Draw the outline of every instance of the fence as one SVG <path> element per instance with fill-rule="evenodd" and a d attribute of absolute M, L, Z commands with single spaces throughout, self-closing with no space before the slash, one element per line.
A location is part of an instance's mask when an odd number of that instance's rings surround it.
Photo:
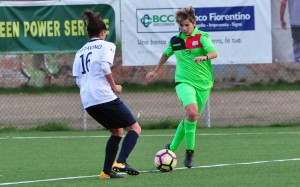
<path fill-rule="evenodd" d="M 276 64 L 236 65 L 214 65 L 215 85 L 210 98 L 210 120 L 211 126 L 234 125 L 264 125 L 281 122 L 285 123 L 296 122 L 300 122 L 300 91 L 262 91 L 220 92 L 219 89 L 243 85 L 247 85 L 255 83 L 275 83 L 280 81 L 291 82 L 299 82 L 300 78 L 300 63 L 281 63 Z M 11 125 L 17 126 L 21 128 L 49 122 L 62 122 L 67 124 L 74 129 L 82 129 L 82 111 L 80 99 L 79 94 L 44 94 L 36 95 L 18 94 L 0 95 L 1 106 L 0 111 L 1 120 L 0 127 L 5 127 Z M 0 83 L 1 87 L 18 87 L 22 85 L 39 86 L 53 85 L 60 86 L 67 86 L 76 85 L 71 74 L 73 54 L 62 54 L 58 55 L 40 54 L 38 55 L 4 55 L 0 56 Z M 142 125 L 154 122 L 161 122 L 167 120 L 180 120 L 184 113 L 180 103 L 177 98 L 175 91 L 165 93 L 158 91 L 154 93 L 123 93 L 119 96 L 129 107 L 135 116 Z M 112 70 L 115 80 L 119 83 L 127 82 L 145 84 L 144 77 L 147 72 L 153 69 L 153 67 L 141 67 L 137 66 L 133 67 L 125 67 L 121 65 L 122 59 L 119 51 L 115 59 L 115 65 Z M 158 77 L 157 81 L 173 81 L 175 66 L 165 66 Z M 87 129 L 102 128 L 98 124 L 87 115 L 86 121 Z M 205 111 L 199 118 L 199 125 L 206 125 Z"/>
<path fill-rule="evenodd" d="M 273 64 L 213 65 L 215 84 L 209 102 L 209 109 L 205 110 L 199 118 L 199 125 L 206 125 L 209 118 L 211 126 L 234 125 L 264 125 L 281 122 L 287 123 L 300 121 L 300 91 L 262 91 L 220 92 L 219 90 L 236 86 L 245 86 L 256 83 L 275 83 L 283 81 L 290 83 L 300 83 L 300 63 L 290 63 L 293 58 L 291 30 L 284 30 L 280 28 L 279 15 L 280 1 L 271 1 L 272 20 Z M 63 122 L 75 129 L 82 129 L 83 114 L 78 90 L 78 94 L 42 94 L 38 95 L 22 94 L 0 94 L 1 105 L 0 110 L 0 128 L 12 125 L 22 128 L 50 122 Z M 9 55 L 1 54 L 0 59 L 0 88 L 17 88 L 24 85 L 35 87 L 54 86 L 71 86 L 75 84 L 72 74 L 72 65 L 74 54 L 41 54 Z M 141 125 L 156 122 L 161 122 L 167 120 L 181 120 L 184 112 L 174 92 L 163 93 L 158 90 L 154 93 L 123 93 L 119 96 L 129 107 Z M 144 75 L 154 67 L 148 66 L 132 66 L 126 67 L 122 66 L 122 56 L 119 46 L 115 59 L 115 64 L 112 70 L 116 82 L 121 84 L 125 82 L 144 84 Z M 175 66 L 165 66 L 159 75 L 157 81 L 174 81 Z M 87 129 L 101 128 L 87 114 L 86 119 Z M 14 45 L 4 46 L 7 50 Z M 11 15 L 11 20 L 16 19 Z M 259 55 L 265 55 L 262 51 Z M 27 13 L 31 16 L 32 12 Z"/>

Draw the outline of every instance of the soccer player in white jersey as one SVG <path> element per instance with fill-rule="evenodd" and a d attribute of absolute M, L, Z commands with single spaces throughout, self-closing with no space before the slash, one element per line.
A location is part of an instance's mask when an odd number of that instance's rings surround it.
<path fill-rule="evenodd" d="M 127 164 L 126 160 L 135 146 L 138 138 L 141 132 L 141 127 L 123 102 L 117 97 L 115 93 L 120 94 L 123 86 L 115 84 L 111 71 L 111 67 L 113 63 L 115 54 L 115 45 L 110 42 L 104 41 L 106 34 L 106 26 L 100 17 L 99 14 L 87 9 L 82 14 L 90 41 L 77 51 L 74 61 L 73 68 L 73 75 L 76 79 L 76 83 L 80 89 L 80 95 L 83 106 L 90 116 L 111 132 L 111 135 L 106 145 L 104 167 L 99 176 L 99 179 L 116 178 L 124 178 L 124 176 L 116 173 L 117 172 L 125 172 L 130 175 L 138 175 L 139 172 Z M 123 141 L 119 155 L 117 160 L 115 161 L 117 155 L 119 144 L 123 135 L 123 127 L 128 131 Z"/>

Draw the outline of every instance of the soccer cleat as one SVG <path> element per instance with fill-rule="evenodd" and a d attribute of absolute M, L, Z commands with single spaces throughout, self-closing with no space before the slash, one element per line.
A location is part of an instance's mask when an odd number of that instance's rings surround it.
<path fill-rule="evenodd" d="M 170 150 L 170 143 L 168 143 L 164 145 L 166 146 L 163 148 Z"/>
<path fill-rule="evenodd" d="M 186 150 L 186 152 L 184 162 L 185 167 L 191 168 L 193 163 L 194 151 L 195 150 Z"/>
<path fill-rule="evenodd" d="M 124 176 L 118 174 L 113 171 L 109 174 L 107 174 L 102 171 L 99 176 L 99 179 L 103 180 L 104 179 L 120 178 L 124 178 Z"/>
<path fill-rule="evenodd" d="M 118 172 L 125 172 L 130 175 L 138 175 L 139 173 L 140 172 L 136 170 L 130 166 L 126 163 L 120 163 L 114 162 L 112 169 L 113 167 L 113 171 Z"/>

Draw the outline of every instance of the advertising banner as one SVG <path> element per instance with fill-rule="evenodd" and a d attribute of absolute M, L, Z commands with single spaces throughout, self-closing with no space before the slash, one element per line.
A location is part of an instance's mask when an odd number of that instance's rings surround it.
<path fill-rule="evenodd" d="M 219 57 L 212 62 L 215 64 L 237 64 L 260 63 L 272 63 L 272 45 L 271 22 L 271 11 L 270 0 L 262 0 L 258 1 L 248 0 L 237 0 L 233 1 L 215 0 L 206 1 L 204 0 L 191 0 L 187 5 L 186 1 L 175 0 L 169 1 L 147 0 L 142 3 L 138 0 L 132 0 L 130 1 L 121 1 L 121 9 L 122 13 L 121 20 L 121 29 L 123 65 L 128 66 L 133 66 L 137 65 L 141 66 L 156 65 L 160 57 L 167 46 L 170 38 L 179 32 L 179 27 L 175 20 L 175 13 L 178 9 L 189 6 L 194 6 L 196 15 L 196 23 L 198 28 L 209 33 L 219 53 Z M 176 64 L 174 56 L 168 59 L 167 64 Z"/>
<path fill-rule="evenodd" d="M 119 22 L 119 0 L 88 0 L 80 2 L 78 1 L 60 0 L 59 1 L 7 2 L 3 1 L 0 5 L 0 53 L 10 54 L 31 53 L 46 53 L 69 52 L 73 52 L 79 49 L 88 39 L 85 32 L 84 25 L 81 14 L 87 8 L 99 13 L 107 26 L 107 41 L 116 42 L 116 28 L 118 28 Z"/>

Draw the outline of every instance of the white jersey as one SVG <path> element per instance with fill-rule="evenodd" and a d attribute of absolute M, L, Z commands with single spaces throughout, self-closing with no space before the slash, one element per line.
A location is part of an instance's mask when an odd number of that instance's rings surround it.
<path fill-rule="evenodd" d="M 300 0 L 288 0 L 289 16 L 290 20 L 290 24 L 294 26 L 300 26 Z"/>
<path fill-rule="evenodd" d="M 93 39 L 77 51 L 74 61 L 73 66 L 73 76 L 77 78 L 80 89 L 80 95 L 83 106 L 85 108 L 95 105 L 105 103 L 113 100 L 117 98 L 105 76 L 104 72 L 101 67 L 105 63 L 112 67 L 115 54 L 115 44 L 97 38 Z"/>

